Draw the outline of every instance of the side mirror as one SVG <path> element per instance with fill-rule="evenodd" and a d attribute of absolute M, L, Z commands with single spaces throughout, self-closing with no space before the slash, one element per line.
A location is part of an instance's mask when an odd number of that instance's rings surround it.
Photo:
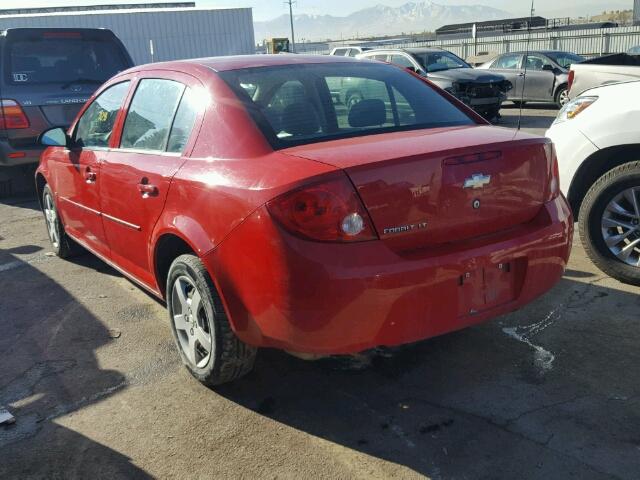
<path fill-rule="evenodd" d="M 41 144 L 45 146 L 64 147 L 68 147 L 70 143 L 70 140 L 65 131 L 61 127 L 57 127 L 48 130 L 42 133 L 39 140 Z"/>
<path fill-rule="evenodd" d="M 554 66 L 549 64 L 545 64 L 544 66 L 543 64 L 542 70 L 545 71 L 555 72 L 555 70 Z"/>
<path fill-rule="evenodd" d="M 418 74 L 420 74 L 419 73 L 418 69 L 412 66 L 407 66 L 409 67 L 405 67 L 406 70 L 413 73 Z"/>

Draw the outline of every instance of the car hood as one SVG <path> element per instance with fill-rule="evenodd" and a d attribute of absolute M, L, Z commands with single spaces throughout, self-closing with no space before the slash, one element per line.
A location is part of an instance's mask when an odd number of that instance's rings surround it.
<path fill-rule="evenodd" d="M 460 69 L 455 69 L 440 71 L 428 74 L 427 78 L 436 81 L 449 81 L 483 83 L 496 83 L 505 80 L 504 76 L 470 68 L 464 68 Z"/>

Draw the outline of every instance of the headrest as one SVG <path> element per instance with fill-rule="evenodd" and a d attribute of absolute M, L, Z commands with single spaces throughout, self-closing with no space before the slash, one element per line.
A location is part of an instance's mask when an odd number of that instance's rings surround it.
<path fill-rule="evenodd" d="M 348 120 L 351 127 L 366 127 L 379 126 L 386 123 L 386 107 L 384 102 L 379 99 L 364 99 L 353 106 L 349 112 Z"/>
<path fill-rule="evenodd" d="M 282 130 L 292 135 L 309 135 L 318 132 L 321 126 L 319 118 L 314 105 L 309 101 L 300 101 L 288 105 L 284 110 L 281 117 Z"/>

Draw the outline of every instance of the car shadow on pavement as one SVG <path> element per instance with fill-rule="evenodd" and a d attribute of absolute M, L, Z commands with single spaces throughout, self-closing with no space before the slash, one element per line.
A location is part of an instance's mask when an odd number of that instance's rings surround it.
<path fill-rule="evenodd" d="M 400 465 L 432 478 L 522 478 L 634 478 L 640 470 L 640 377 L 638 349 L 640 296 L 592 284 L 565 279 L 547 296 L 523 310 L 490 323 L 389 352 L 382 351 L 351 360 L 336 358 L 311 363 L 298 360 L 278 351 L 260 351 L 254 372 L 237 382 L 217 388 L 216 392 L 247 408 L 283 424 L 347 448 Z M 616 305 L 618 315 L 612 319 L 611 308 Z"/>
<path fill-rule="evenodd" d="M 16 424 L 0 426 L 0 478 L 149 478 L 147 474 L 131 463 L 130 459 L 115 451 L 61 425 L 61 420 L 114 394 L 127 386 L 124 376 L 119 372 L 100 368 L 95 351 L 112 341 L 109 330 L 75 298 L 55 281 L 28 263 L 19 259 L 15 255 L 35 252 L 40 247 L 24 246 L 14 249 L 0 249 L 0 261 L 5 268 L 0 274 L 0 288 L 3 298 L 0 304 L 0 405 L 9 409 L 16 419 Z"/>

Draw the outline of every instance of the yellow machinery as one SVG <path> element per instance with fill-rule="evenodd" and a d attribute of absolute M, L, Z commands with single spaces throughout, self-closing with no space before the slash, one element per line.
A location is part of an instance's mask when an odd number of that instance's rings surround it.
<path fill-rule="evenodd" d="M 272 38 L 266 41 L 267 51 L 268 54 L 278 54 L 284 52 L 290 52 L 290 42 L 288 38 Z"/>

